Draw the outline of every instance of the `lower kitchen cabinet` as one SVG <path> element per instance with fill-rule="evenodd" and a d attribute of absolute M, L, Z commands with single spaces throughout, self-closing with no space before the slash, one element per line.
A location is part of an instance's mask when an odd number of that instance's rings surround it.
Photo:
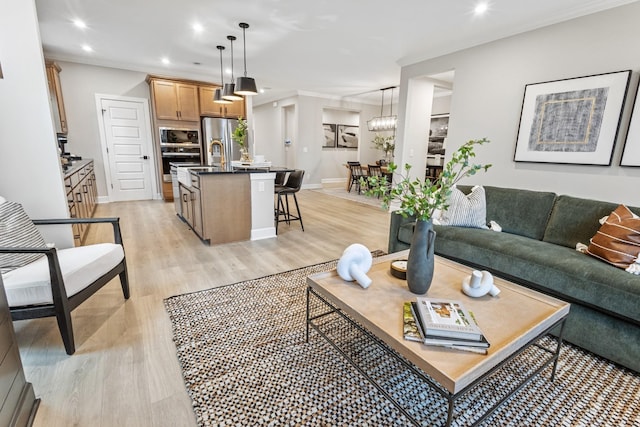
<path fill-rule="evenodd" d="M 92 160 L 82 160 L 74 162 L 73 166 L 65 174 L 65 184 L 70 216 L 72 218 L 88 218 L 93 217 L 95 211 L 97 196 L 97 188 L 95 178 L 94 164 Z M 73 224 L 72 228 L 74 240 L 76 247 L 84 243 L 89 224 Z"/>
<path fill-rule="evenodd" d="M 191 186 L 180 185 L 180 192 L 182 212 L 182 218 L 202 240 L 211 244 L 218 244 L 238 241 L 249 240 L 251 236 L 251 189 L 250 174 L 236 173 L 205 174 L 191 173 Z"/>

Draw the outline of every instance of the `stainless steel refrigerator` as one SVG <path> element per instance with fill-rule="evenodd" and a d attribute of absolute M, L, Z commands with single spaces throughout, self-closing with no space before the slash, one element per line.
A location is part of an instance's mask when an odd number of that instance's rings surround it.
<path fill-rule="evenodd" d="M 236 119 L 216 118 L 206 117 L 202 119 L 203 143 L 208 165 L 221 167 L 222 160 L 224 157 L 224 170 L 232 170 L 232 166 L 231 162 L 234 160 L 240 160 L 240 149 L 238 145 L 232 141 L 231 136 L 238 123 Z"/>

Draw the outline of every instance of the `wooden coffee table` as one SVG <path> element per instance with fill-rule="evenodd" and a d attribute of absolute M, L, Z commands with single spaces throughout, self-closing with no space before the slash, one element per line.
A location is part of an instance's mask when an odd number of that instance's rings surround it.
<path fill-rule="evenodd" d="M 389 272 L 389 261 L 407 257 L 408 250 L 376 259 L 368 275 L 373 280 L 369 289 L 364 289 L 354 282 L 344 282 L 334 270 L 309 276 L 307 280 L 307 342 L 311 327 L 325 338 L 383 393 L 396 407 L 416 425 L 421 424 L 396 395 L 392 395 L 381 385 L 330 335 L 331 316 L 356 328 L 386 349 L 386 354 L 396 358 L 448 401 L 447 415 L 445 425 L 452 425 L 456 401 L 470 390 L 482 385 L 495 372 L 533 344 L 543 351 L 544 357 L 539 366 L 527 375 L 514 389 L 473 423 L 477 425 L 523 386 L 549 365 L 553 364 L 551 376 L 553 381 L 562 342 L 562 327 L 571 307 L 568 303 L 496 277 L 495 282 L 501 292 L 498 297 L 471 298 L 461 293 L 461 282 L 473 269 L 436 256 L 434 280 L 426 296 L 462 300 L 465 306 L 472 312 L 491 345 L 487 355 L 428 346 L 403 339 L 402 302 L 415 300 L 416 295 L 410 292 L 405 281 L 393 277 Z M 553 339 L 551 349 L 537 342 L 560 324 L 560 333 Z"/>

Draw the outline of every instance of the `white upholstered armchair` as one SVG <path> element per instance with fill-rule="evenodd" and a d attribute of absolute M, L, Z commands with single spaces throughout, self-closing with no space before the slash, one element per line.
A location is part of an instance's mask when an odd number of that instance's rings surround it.
<path fill-rule="evenodd" d="M 70 312 L 119 274 L 125 300 L 130 296 L 125 256 L 119 224 L 119 218 L 57 219 L 30 220 L 20 204 L 0 198 L 0 268 L 13 321 L 17 320 L 55 316 L 59 327 L 67 354 L 72 355 L 75 351 L 75 346 Z M 115 241 L 62 249 L 48 246 L 36 226 L 51 224 L 72 224 L 74 223 L 112 223 Z"/>

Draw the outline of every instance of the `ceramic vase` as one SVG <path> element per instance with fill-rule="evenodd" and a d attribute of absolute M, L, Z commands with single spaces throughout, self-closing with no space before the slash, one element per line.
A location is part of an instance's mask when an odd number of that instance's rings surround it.
<path fill-rule="evenodd" d="M 415 226 L 410 250 L 407 263 L 407 283 L 410 291 L 415 294 L 423 295 L 427 292 L 431 285 L 434 272 L 434 245 L 436 233 L 433 228 L 431 219 L 430 221 L 417 220 Z"/>

